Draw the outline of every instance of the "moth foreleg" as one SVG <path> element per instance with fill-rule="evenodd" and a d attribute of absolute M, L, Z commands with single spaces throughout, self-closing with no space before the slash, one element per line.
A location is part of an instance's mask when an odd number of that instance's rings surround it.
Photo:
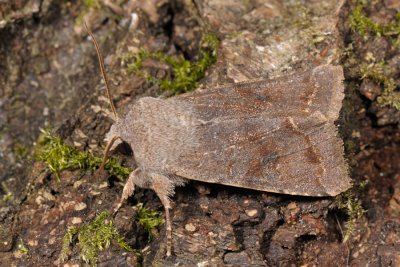
<path fill-rule="evenodd" d="M 120 199 L 114 210 L 114 214 L 119 210 L 123 203 L 127 198 L 133 194 L 135 186 L 135 181 L 141 170 L 137 169 L 136 170 L 130 173 L 129 177 L 124 186 L 122 194 Z"/>

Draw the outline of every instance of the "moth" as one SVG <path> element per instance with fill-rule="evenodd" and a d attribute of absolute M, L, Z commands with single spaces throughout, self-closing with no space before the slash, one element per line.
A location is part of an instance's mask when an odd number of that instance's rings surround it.
<path fill-rule="evenodd" d="M 140 98 L 133 104 L 125 116 L 116 120 L 106 136 L 107 146 L 103 162 L 107 159 L 108 153 L 123 141 L 131 146 L 138 167 L 131 173 L 124 187 L 122 195 L 115 211 L 119 209 L 123 203 L 134 191 L 135 186 L 149 188 L 155 191 L 165 208 L 167 247 L 167 256 L 171 255 L 172 239 L 172 231 L 169 211 L 175 187 L 183 185 L 189 180 L 193 180 L 251 189 L 268 192 L 307 196 L 335 196 L 350 188 L 350 181 L 344 156 L 343 143 L 339 137 L 337 128 L 334 123 L 338 118 L 344 94 L 342 66 L 322 65 L 309 70 L 272 79 L 264 79 L 232 84 L 214 88 L 208 88 L 165 99 L 149 97 Z M 103 77 L 109 95 L 108 85 L 100 49 L 92 33 L 87 29 L 95 44 Z M 110 96 L 111 107 L 116 116 L 115 108 Z"/>

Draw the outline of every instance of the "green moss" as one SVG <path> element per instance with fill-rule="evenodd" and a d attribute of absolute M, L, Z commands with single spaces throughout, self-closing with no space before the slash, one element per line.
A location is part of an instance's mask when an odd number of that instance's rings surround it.
<path fill-rule="evenodd" d="M 25 245 L 21 237 L 18 242 L 17 247 L 18 251 L 23 255 L 24 255 L 28 254 L 29 250 L 28 249 Z"/>
<path fill-rule="evenodd" d="M 359 190 L 359 191 L 363 191 L 367 188 L 369 181 L 367 180 L 363 180 L 365 181 L 361 181 L 358 186 Z"/>
<path fill-rule="evenodd" d="M 383 62 L 375 64 L 363 65 L 360 70 L 362 79 L 369 79 L 382 86 L 383 86 L 383 91 L 381 95 L 377 97 L 377 101 L 380 106 L 388 106 L 400 110 L 400 93 L 396 89 L 396 83 L 394 79 L 390 77 L 391 76 L 387 73 L 391 71 L 386 70 L 386 66 Z"/>
<path fill-rule="evenodd" d="M 356 74 L 355 76 L 361 75 L 361 79 L 368 79 L 383 87 L 382 93 L 376 98 L 376 102 L 382 107 L 386 106 L 400 110 L 400 93 L 397 89 L 393 71 L 387 65 L 384 61 L 380 62 L 375 62 L 375 59 L 372 53 L 367 53 L 363 61 L 358 58 L 350 55 L 347 64 L 353 66 Z M 349 18 L 350 27 L 366 39 L 371 35 L 378 36 L 384 36 L 389 38 L 393 41 L 392 45 L 400 47 L 400 12 L 397 13 L 393 21 L 384 25 L 379 24 L 375 22 L 365 14 L 364 10 L 369 2 L 365 1 L 357 1 L 355 6 Z M 362 62 L 364 61 L 368 64 Z"/>
<path fill-rule="evenodd" d="M 310 26 L 312 20 L 311 19 L 311 15 L 309 10 L 305 4 L 298 2 L 294 2 L 294 5 L 291 6 L 288 11 L 287 17 L 292 24 L 299 28 L 306 28 Z"/>
<path fill-rule="evenodd" d="M 12 202 L 13 202 L 14 198 L 12 193 L 10 192 L 8 192 L 2 197 L 1 204 L 6 204 Z"/>
<path fill-rule="evenodd" d="M 84 0 L 82 1 L 83 7 L 80 12 L 76 19 L 76 24 L 78 25 L 82 25 L 83 21 L 83 20 L 88 13 L 93 9 L 98 9 L 102 6 L 101 5 L 99 0 Z"/>
<path fill-rule="evenodd" d="M 99 8 L 100 6 L 99 0 L 83 0 L 84 7 L 87 9 L 94 8 Z"/>
<path fill-rule="evenodd" d="M 351 29 L 357 32 L 366 39 L 369 34 L 380 36 L 384 35 L 389 36 L 399 35 L 400 31 L 400 11 L 396 15 L 394 21 L 384 25 L 381 25 L 375 22 L 365 14 L 364 9 L 368 2 L 366 1 L 357 1 L 356 7 L 352 11 L 349 17 L 349 21 Z"/>
<path fill-rule="evenodd" d="M 344 211 L 348 216 L 348 218 L 346 224 L 345 223 L 346 228 L 343 234 L 343 243 L 346 243 L 349 239 L 354 231 L 356 221 L 361 218 L 362 215 L 366 212 L 362 206 L 362 204 L 360 200 L 356 198 L 354 192 L 350 190 L 340 194 L 337 198 L 337 204 L 338 208 Z"/>
<path fill-rule="evenodd" d="M 65 144 L 59 136 L 52 135 L 49 130 L 41 130 L 42 134 L 38 140 L 38 147 L 36 153 L 37 158 L 44 161 L 55 176 L 58 181 L 60 180 L 59 173 L 63 170 L 71 168 L 78 168 L 84 170 L 95 171 L 101 164 L 102 158 L 94 156 L 94 155 L 88 152 L 82 152 Z M 125 167 L 121 166 L 116 158 L 111 158 L 106 162 L 105 168 L 110 174 L 115 176 L 122 180 L 126 179 L 131 171 L 131 170 Z"/>
<path fill-rule="evenodd" d="M 136 218 L 136 222 L 137 220 L 138 224 L 145 228 L 148 234 L 150 241 L 153 237 L 152 230 L 153 229 L 163 224 L 164 222 L 163 216 L 161 216 L 159 212 L 150 210 L 151 209 L 144 208 L 142 202 L 135 207 L 139 210 L 138 211 Z"/>
<path fill-rule="evenodd" d="M 127 55 L 124 59 L 128 61 L 127 68 L 128 72 L 134 72 L 138 75 L 143 77 L 148 81 L 156 84 L 163 90 L 169 90 L 176 94 L 180 94 L 194 90 L 197 86 L 197 82 L 204 77 L 207 68 L 216 62 L 217 56 L 218 39 L 212 34 L 209 33 L 204 35 L 201 43 L 201 47 L 196 61 L 194 62 L 187 60 L 182 56 L 168 56 L 161 52 L 151 53 L 145 50 L 140 50 L 136 55 Z M 142 71 L 143 63 L 144 60 L 149 58 L 170 65 L 173 72 L 173 79 L 158 79 Z"/>
<path fill-rule="evenodd" d="M 29 146 L 27 146 L 22 144 L 16 143 L 14 147 L 14 151 L 17 157 L 21 160 L 27 158 L 28 154 L 29 154 L 30 150 Z"/>
<path fill-rule="evenodd" d="M 371 53 L 367 53 L 365 60 L 369 64 L 362 64 L 356 57 L 349 57 L 349 62 L 358 69 L 361 75 L 361 79 L 368 79 L 382 86 L 383 90 L 380 96 L 377 97 L 376 101 L 381 107 L 388 106 L 400 110 L 400 92 L 396 90 L 396 83 L 392 72 L 384 61 L 376 63 L 374 57 Z M 396 16 L 393 22 L 383 25 L 375 23 L 372 19 L 367 17 L 364 11 L 367 1 L 358 1 L 356 6 L 349 18 L 351 28 L 362 36 L 366 38 L 371 34 L 379 36 L 391 36 L 389 37 L 397 36 L 396 42 L 399 42 L 400 26 L 400 11 Z"/>
<path fill-rule="evenodd" d="M 70 251 L 70 246 L 73 242 L 73 238 L 77 235 L 78 245 L 81 251 L 81 256 L 88 266 L 96 266 L 98 253 L 109 247 L 112 241 L 115 241 L 122 250 L 130 252 L 134 250 L 124 241 L 124 237 L 119 234 L 112 221 L 107 211 L 103 211 L 92 221 L 86 224 L 76 227 L 69 228 L 64 236 L 61 254 L 61 260 L 65 261 Z"/>
<path fill-rule="evenodd" d="M 390 93 L 383 94 L 377 98 L 377 102 L 382 106 L 390 106 L 398 110 L 400 110 L 400 93 L 398 92 L 388 92 Z"/>

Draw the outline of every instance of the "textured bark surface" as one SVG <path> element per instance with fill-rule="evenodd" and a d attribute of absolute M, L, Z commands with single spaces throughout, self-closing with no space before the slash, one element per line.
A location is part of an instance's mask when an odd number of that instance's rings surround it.
<path fill-rule="evenodd" d="M 124 114 L 135 99 L 144 96 L 158 96 L 161 92 L 157 87 L 132 74 L 128 74 L 123 60 L 126 53 L 135 53 L 141 48 L 173 54 L 183 54 L 191 60 L 197 50 L 202 30 L 206 29 L 216 34 L 220 40 L 218 59 L 201 82 L 199 87 L 209 87 L 258 78 L 271 78 L 304 70 L 323 64 L 343 64 L 348 85 L 340 123 L 355 184 L 365 180 L 369 181 L 367 188 L 356 192 L 368 212 L 356 222 L 352 238 L 344 245 L 342 241 L 347 215 L 338 209 L 334 198 L 296 197 L 193 181 L 176 192 L 172 214 L 174 256 L 165 259 L 164 226 L 152 242 L 148 242 L 147 234 L 134 220 L 136 211 L 130 206 L 144 202 L 146 207 L 163 211 L 160 201 L 151 190 L 138 189 L 116 216 L 115 224 L 130 245 L 142 253 L 142 266 L 299 266 L 303 265 L 330 266 L 364 266 L 368 263 L 374 266 L 399 264 L 400 228 L 399 216 L 400 172 L 398 165 L 400 136 L 395 126 L 398 112 L 391 108 L 381 108 L 370 101 L 379 89 L 364 81 L 362 86 L 346 63 L 341 62 L 342 51 L 353 42 L 355 58 L 364 58 L 371 50 L 377 58 L 385 58 L 393 67 L 400 66 L 398 51 L 383 53 L 390 44 L 376 37 L 370 46 L 362 46 L 362 40 L 348 29 L 349 4 L 342 1 L 241 1 L 237 0 L 184 1 L 120 1 L 114 6 L 103 0 L 98 8 L 87 9 L 79 2 L 25 0 L 0 4 L 0 110 L 0 166 L 1 194 L 13 196 L 12 201 L 2 202 L 0 209 L 0 261 L 2 266 L 84 266 L 76 245 L 66 263 L 61 263 L 59 258 L 63 237 L 68 226 L 89 222 L 100 211 L 110 209 L 121 194 L 122 185 L 106 175 L 98 177 L 76 170 L 62 171 L 61 182 L 57 182 L 42 162 L 34 162 L 27 157 L 39 133 L 39 128 L 49 124 L 72 146 L 101 155 L 104 136 L 111 124 L 111 115 L 100 78 L 94 48 L 78 20 L 83 13 L 102 47 L 115 101 L 119 114 Z M 125 253 L 113 246 L 99 254 L 99 266 L 136 266 L 136 256 L 132 253 Z M 379 19 L 395 12 L 399 7 L 392 1 L 377 2 L 369 11 Z M 28 254 L 21 254 L 18 248 L 19 239 L 29 248 Z M 166 75 L 165 70 L 154 67 L 150 72 L 158 77 Z M 128 165 L 133 157 L 120 154 Z M 348 149 L 350 140 L 355 148 Z"/>

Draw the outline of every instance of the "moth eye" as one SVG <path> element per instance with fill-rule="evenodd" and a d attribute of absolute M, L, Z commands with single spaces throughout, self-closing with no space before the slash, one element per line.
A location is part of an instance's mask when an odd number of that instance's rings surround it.
<path fill-rule="evenodd" d="M 133 156 L 133 151 L 131 147 L 128 143 L 123 140 L 122 141 L 116 148 L 118 151 L 124 155 L 129 156 Z"/>

